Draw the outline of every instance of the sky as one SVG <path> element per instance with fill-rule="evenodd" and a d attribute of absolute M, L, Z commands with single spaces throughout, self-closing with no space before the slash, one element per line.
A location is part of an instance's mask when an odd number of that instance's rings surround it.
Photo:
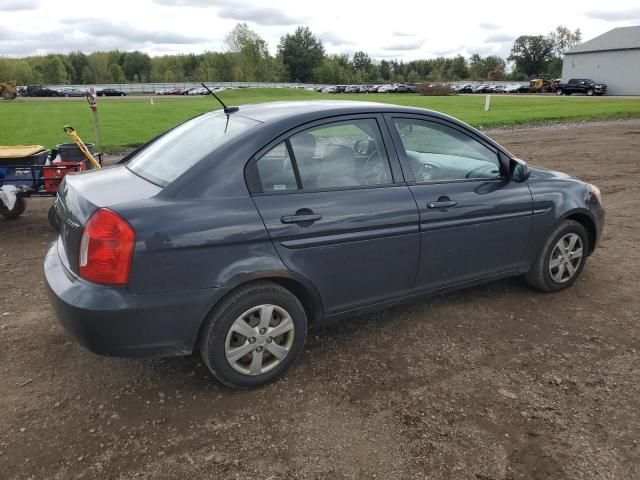
<path fill-rule="evenodd" d="M 474 54 L 507 56 L 515 38 L 520 35 L 546 35 L 560 24 L 572 29 L 580 28 L 585 41 L 618 26 L 640 25 L 640 0 L 592 0 L 541 2 L 537 8 L 532 1 L 510 0 L 496 2 L 458 0 L 452 1 L 404 0 L 397 2 L 386 0 L 351 1 L 339 0 L 272 0 L 265 2 L 252 0 L 0 0 L 0 57 L 20 57 L 39 54 L 62 53 L 79 50 L 87 53 L 99 50 L 140 50 L 153 55 L 184 53 L 200 53 L 207 50 L 225 50 L 224 37 L 238 22 L 245 22 L 268 42 L 271 52 L 275 54 L 280 36 L 293 32 L 298 25 L 308 26 L 322 41 L 328 53 L 350 53 L 363 50 L 376 59 L 396 59 L 400 60 Z"/>

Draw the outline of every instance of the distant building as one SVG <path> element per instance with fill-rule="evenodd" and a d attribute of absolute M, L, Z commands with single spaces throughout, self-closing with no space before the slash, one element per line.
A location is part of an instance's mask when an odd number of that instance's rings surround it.
<path fill-rule="evenodd" d="M 593 39 L 579 45 L 565 53 L 562 74 L 563 81 L 567 81 L 571 78 L 588 78 L 598 82 L 606 83 L 608 87 L 607 95 L 640 95 L 640 25 L 638 26 L 616 28 Z"/>

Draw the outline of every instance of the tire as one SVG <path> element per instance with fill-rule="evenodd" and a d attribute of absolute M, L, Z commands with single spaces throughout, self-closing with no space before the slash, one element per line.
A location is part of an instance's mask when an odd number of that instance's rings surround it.
<path fill-rule="evenodd" d="M 586 229 L 578 222 L 570 220 L 565 220 L 551 233 L 535 260 L 529 272 L 524 277 L 528 284 L 540 290 L 547 292 L 556 292 L 572 286 L 580 275 L 585 265 L 589 250 L 589 239 Z M 571 245 L 571 240 L 577 236 L 579 243 L 576 239 L 572 252 L 577 252 L 581 244 L 581 255 L 577 263 L 577 255 L 569 252 L 567 256 L 561 256 L 559 243 L 564 241 L 564 245 Z M 561 268 L 565 275 L 571 273 L 566 279 L 560 273 L 560 267 L 555 267 L 551 264 L 552 260 L 556 264 L 564 264 Z M 571 261 L 571 267 L 567 265 L 565 260 Z"/>
<path fill-rule="evenodd" d="M 302 351 L 305 342 L 307 329 L 307 319 L 305 311 L 299 300 L 288 290 L 273 282 L 261 281 L 241 287 L 221 301 L 211 312 L 206 319 L 200 334 L 200 352 L 204 362 L 215 377 L 223 384 L 229 387 L 243 389 L 259 387 L 271 382 L 284 375 Z M 273 331 L 281 325 L 291 329 L 269 341 L 269 331 Z M 259 353 L 261 373 L 252 373 L 254 361 Z M 236 359 L 230 358 L 234 350 L 241 348 L 247 353 Z M 261 330 L 260 323 L 262 317 L 268 321 L 268 332 Z M 285 352 L 283 358 L 279 359 L 271 353 L 275 346 L 281 354 Z M 242 335 L 239 330 L 248 331 L 247 335 Z"/>
<path fill-rule="evenodd" d="M 3 203 L 2 205 L 0 201 L 0 215 L 7 219 L 14 219 L 21 215 L 25 211 L 26 207 L 26 200 L 22 197 L 17 197 L 13 208 L 10 211 Z"/>
<path fill-rule="evenodd" d="M 556 91 L 556 95 L 560 96 L 564 94 L 563 93 L 562 89 L 557 89 Z"/>
<path fill-rule="evenodd" d="M 587 96 L 593 96 L 594 94 L 594 90 L 592 89 L 588 89 L 586 93 L 587 93 Z"/>

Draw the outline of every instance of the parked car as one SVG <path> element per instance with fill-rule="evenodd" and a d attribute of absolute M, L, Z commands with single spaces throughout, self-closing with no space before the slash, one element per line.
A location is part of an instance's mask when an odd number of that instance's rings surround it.
<path fill-rule="evenodd" d="M 324 88 L 323 87 L 322 93 L 338 93 L 338 90 L 336 86 L 328 86 Z"/>
<path fill-rule="evenodd" d="M 492 85 L 490 88 L 490 92 L 493 93 L 506 93 L 506 87 L 503 85 Z"/>
<path fill-rule="evenodd" d="M 55 97 L 59 96 L 59 92 L 57 90 L 46 87 L 41 87 L 27 87 L 27 95 L 31 97 Z"/>
<path fill-rule="evenodd" d="M 485 84 L 479 84 L 481 85 L 477 85 L 472 88 L 472 93 L 488 93 L 490 92 L 490 88 L 489 85 Z"/>
<path fill-rule="evenodd" d="M 450 116 L 422 109 L 369 102 L 269 102 L 202 114 L 170 130 L 128 155 L 115 167 L 64 176 L 54 207 L 60 232 L 43 261 L 46 283 L 58 320 L 78 342 L 96 353 L 115 356 L 184 355 L 197 350 L 215 377 L 230 387 L 256 387 L 283 375 L 302 351 L 308 326 L 432 294 L 520 274 L 534 287 L 552 293 L 573 285 L 601 237 L 605 216 L 598 188 L 561 172 L 530 167 L 484 134 Z"/>
<path fill-rule="evenodd" d="M 468 84 L 460 84 L 455 87 L 454 90 L 457 93 L 472 93 L 473 87 L 472 85 L 467 83 Z"/>
<path fill-rule="evenodd" d="M 101 89 L 96 91 L 97 96 L 126 96 L 126 93 L 122 91 L 111 88 L 104 88 L 106 89 Z"/>
<path fill-rule="evenodd" d="M 392 84 L 387 84 L 379 87 L 377 92 L 380 93 L 395 93 L 397 90 L 397 86 Z"/>
<path fill-rule="evenodd" d="M 86 91 L 70 88 L 63 88 L 58 90 L 58 96 L 67 97 L 82 97 L 86 96 Z"/>
<path fill-rule="evenodd" d="M 378 93 L 378 91 L 380 87 L 379 85 L 373 85 L 369 87 L 368 92 L 369 93 Z"/>
<path fill-rule="evenodd" d="M 528 91 L 528 87 L 521 85 L 522 84 L 512 83 L 514 84 L 509 84 L 505 86 L 505 93 L 520 93 L 523 88 L 527 88 Z"/>
<path fill-rule="evenodd" d="M 359 93 L 359 86 L 357 85 L 348 85 L 350 86 L 346 86 L 344 90 L 344 93 Z"/>
<path fill-rule="evenodd" d="M 566 84 L 560 83 L 556 85 L 556 95 L 570 95 L 576 93 L 584 94 L 590 96 L 596 95 L 600 96 L 605 94 L 607 90 L 607 85 L 602 83 L 597 83 L 590 79 L 570 79 Z"/>
<path fill-rule="evenodd" d="M 360 93 L 368 93 L 371 86 L 369 85 L 360 85 L 358 91 Z"/>

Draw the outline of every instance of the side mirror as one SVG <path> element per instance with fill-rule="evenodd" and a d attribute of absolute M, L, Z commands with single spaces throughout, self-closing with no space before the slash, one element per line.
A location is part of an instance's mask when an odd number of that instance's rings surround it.
<path fill-rule="evenodd" d="M 523 160 L 515 158 L 511 158 L 510 161 L 509 176 L 510 180 L 520 183 L 528 180 L 530 176 L 530 170 L 527 164 Z"/>

